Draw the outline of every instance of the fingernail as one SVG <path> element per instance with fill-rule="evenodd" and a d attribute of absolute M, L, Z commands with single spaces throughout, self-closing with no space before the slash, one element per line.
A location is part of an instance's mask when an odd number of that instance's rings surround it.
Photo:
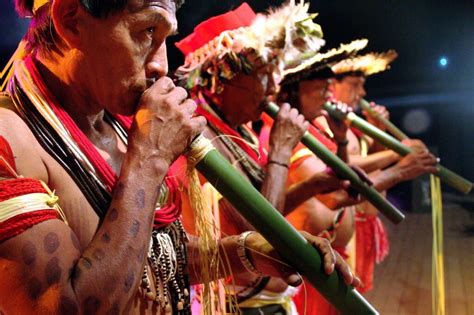
<path fill-rule="evenodd" d="M 351 284 L 354 278 L 353 274 L 351 273 L 353 272 L 349 272 L 349 275 L 351 276 L 347 277 L 346 282 L 346 284 Z"/>
<path fill-rule="evenodd" d="M 327 274 L 331 274 L 334 270 L 334 264 L 328 264 L 330 265 L 326 265 L 325 270 Z"/>

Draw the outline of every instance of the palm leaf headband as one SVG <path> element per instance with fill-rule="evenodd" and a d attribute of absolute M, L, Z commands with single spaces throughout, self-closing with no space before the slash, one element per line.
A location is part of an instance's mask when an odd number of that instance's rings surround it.
<path fill-rule="evenodd" d="M 308 80 L 314 77 L 319 73 L 327 72 L 328 69 L 329 73 L 331 69 L 330 67 L 343 59 L 349 58 L 366 47 L 368 43 L 368 39 L 358 39 L 360 40 L 355 40 L 348 44 L 342 44 L 337 48 L 332 49 L 324 53 L 312 52 L 306 52 L 299 55 L 293 60 L 286 62 L 280 66 L 283 70 L 281 71 L 282 79 L 279 85 L 291 84 L 303 80 Z"/>
<path fill-rule="evenodd" d="M 364 55 L 344 60 L 332 66 L 332 71 L 337 75 L 341 75 L 353 73 L 360 73 L 365 76 L 369 76 L 376 73 L 384 71 L 390 68 L 390 64 L 397 58 L 398 54 L 393 50 L 389 50 L 389 51 L 381 53 L 376 53 L 372 52 Z"/>

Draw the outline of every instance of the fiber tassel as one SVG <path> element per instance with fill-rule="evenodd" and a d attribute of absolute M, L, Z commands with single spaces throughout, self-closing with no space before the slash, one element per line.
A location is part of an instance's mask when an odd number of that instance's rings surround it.
<path fill-rule="evenodd" d="M 215 314 L 216 309 L 224 314 L 224 308 L 225 304 L 220 301 L 218 292 L 219 284 L 218 277 L 219 279 L 219 264 L 220 260 L 219 256 L 218 231 L 215 223 L 212 209 L 208 201 L 203 194 L 197 172 L 191 164 L 187 169 L 187 174 L 189 182 L 189 197 L 193 209 L 196 231 L 199 241 L 200 279 L 202 283 L 202 295 L 201 299 L 202 307 L 202 313 L 206 315 Z"/>

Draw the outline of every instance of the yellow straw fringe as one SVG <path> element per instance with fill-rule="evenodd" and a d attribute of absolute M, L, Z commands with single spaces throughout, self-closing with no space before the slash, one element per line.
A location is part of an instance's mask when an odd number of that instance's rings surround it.
<path fill-rule="evenodd" d="M 225 291 L 224 286 L 221 280 L 216 280 L 220 278 L 219 268 L 225 269 L 230 273 L 231 269 L 227 257 L 221 257 L 219 250 L 220 229 L 216 223 L 219 219 L 218 206 L 218 197 L 213 189 L 206 189 L 204 195 L 195 166 L 200 161 L 205 157 L 208 152 L 214 148 L 209 140 L 202 136 L 198 136 L 191 145 L 187 155 L 188 163 L 187 175 L 189 182 L 189 198 L 193 210 L 196 233 L 199 238 L 200 279 L 202 283 L 201 304 L 201 314 L 207 315 L 216 314 L 225 314 Z"/>
<path fill-rule="evenodd" d="M 444 264 L 443 233 L 443 217 L 442 200 L 440 179 L 434 175 L 430 175 L 431 188 L 432 210 L 433 240 L 432 265 L 432 314 L 437 315 L 445 315 L 445 287 Z"/>
<path fill-rule="evenodd" d="M 219 296 L 215 294 L 215 290 L 219 287 L 219 282 L 214 280 L 219 278 L 219 252 L 217 231 L 214 220 L 214 216 L 211 208 L 201 190 L 200 182 L 196 171 L 193 167 L 188 169 L 189 191 L 190 200 L 193 210 L 196 230 L 199 240 L 200 280 L 202 281 L 202 299 L 201 299 L 203 315 L 214 314 L 215 307 L 220 310 L 223 310 L 220 301 Z"/>
<path fill-rule="evenodd" d="M 27 53 L 26 50 L 26 40 L 21 40 L 16 50 L 6 65 L 0 72 L 0 92 L 4 92 L 9 81 L 13 74 L 14 68 L 14 63 L 15 61 L 23 59 Z"/>

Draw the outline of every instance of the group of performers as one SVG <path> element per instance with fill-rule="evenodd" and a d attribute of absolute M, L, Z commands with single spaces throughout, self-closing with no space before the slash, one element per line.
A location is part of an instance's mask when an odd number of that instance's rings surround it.
<path fill-rule="evenodd" d="M 210 139 L 212 144 L 321 254 L 327 275 L 337 270 L 346 283 L 363 293 L 372 289 L 374 266 L 388 255 L 388 239 L 376 208 L 351 189 L 333 170 L 299 142 L 306 130 L 351 167 L 381 193 L 402 181 L 436 171 L 436 159 L 419 140 L 403 140 L 413 151 L 404 158 L 324 111 L 323 105 L 330 101 L 343 113 L 355 111 L 366 94 L 363 86 L 368 76 L 387 69 L 397 53 L 363 53 L 367 40 L 359 40 L 326 50 L 322 30 L 306 2 L 293 0 L 258 15 L 245 3 L 225 14 L 206 20 L 176 46 L 185 54 L 185 64 L 168 74 L 166 39 L 177 31 L 176 11 L 183 4 L 177 0 L 142 1 L 42 0 L 15 0 L 19 15 L 32 18 L 29 29 L 18 49 L 5 93 L 0 98 L 0 314 L 186 314 L 195 313 L 290 314 L 332 314 L 338 311 L 298 275 L 238 211 L 200 176 L 199 188 L 206 191 L 201 211 L 210 211 L 215 229 L 210 240 L 200 233 L 210 227 L 197 218 L 195 188 L 189 174 L 189 146 L 199 133 Z M 222 279 L 222 286 L 212 287 L 213 294 L 204 294 L 202 274 L 209 265 L 217 270 L 206 270 L 213 280 Z M 220 263 L 203 264 L 208 241 L 216 243 Z M 269 101 L 281 106 L 275 121 L 263 112 Z M 370 104 L 379 116 L 389 117 L 386 107 Z M 386 127 L 365 112 L 369 122 L 382 130 Z"/>

